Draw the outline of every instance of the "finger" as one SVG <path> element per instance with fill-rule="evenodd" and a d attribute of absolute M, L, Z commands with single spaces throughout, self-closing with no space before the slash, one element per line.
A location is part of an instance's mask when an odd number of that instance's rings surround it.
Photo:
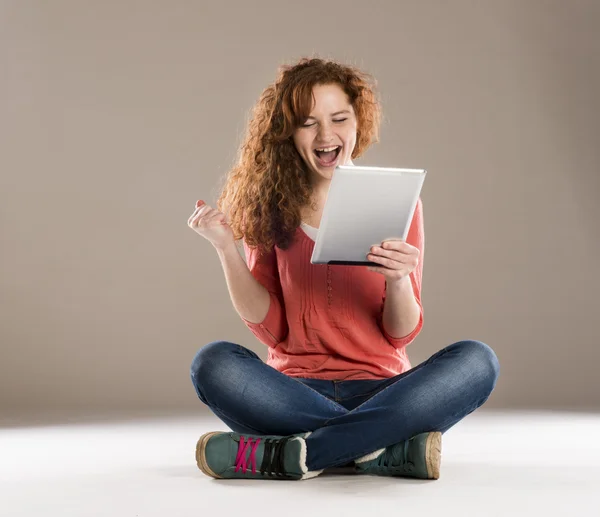
<path fill-rule="evenodd" d="M 216 222 L 218 222 L 219 218 L 222 217 L 222 213 L 216 210 L 214 210 L 210 213 L 205 215 L 206 216 L 202 218 L 202 221 L 203 225 L 208 226 L 215 223 Z"/>
<path fill-rule="evenodd" d="M 197 213 L 193 218 L 192 222 L 192 226 L 197 226 L 200 222 L 202 220 L 213 212 L 214 209 L 211 208 L 207 205 L 203 205 L 203 206 L 199 208 Z"/>
<path fill-rule="evenodd" d="M 409 252 L 413 247 L 404 241 L 400 240 L 391 240 L 389 241 L 382 241 L 381 247 L 386 250 L 392 250 L 404 252 Z"/>
<path fill-rule="evenodd" d="M 211 207 L 203 202 L 198 201 L 196 205 L 196 207 L 193 213 L 188 220 L 188 224 L 190 224 L 193 220 L 200 212 L 203 209 L 210 209 Z"/>
<path fill-rule="evenodd" d="M 395 260 L 401 261 L 407 258 L 410 254 L 400 251 L 385 249 L 381 249 L 383 248 L 375 246 L 371 248 L 370 253 L 374 255 L 379 256 L 386 257 Z"/>
<path fill-rule="evenodd" d="M 200 209 L 200 207 L 197 207 L 192 214 L 188 219 L 188 225 L 191 225 L 195 217 L 197 216 Z"/>
<path fill-rule="evenodd" d="M 391 249 L 389 243 L 384 243 L 385 247 L 381 250 L 387 251 L 391 251 L 393 256 L 394 252 L 398 260 L 409 260 L 409 258 L 414 256 L 418 258 L 420 255 L 420 250 L 416 247 L 409 244 L 405 242 L 398 241 Z"/>
<path fill-rule="evenodd" d="M 398 269 L 404 266 L 402 263 L 379 255 L 369 254 L 367 257 L 368 259 L 388 268 L 389 269 Z"/>
<path fill-rule="evenodd" d="M 222 214 L 217 209 L 212 209 L 211 212 L 207 213 L 199 218 L 198 227 L 207 228 L 213 226 L 216 224 L 220 224 L 219 219 Z"/>

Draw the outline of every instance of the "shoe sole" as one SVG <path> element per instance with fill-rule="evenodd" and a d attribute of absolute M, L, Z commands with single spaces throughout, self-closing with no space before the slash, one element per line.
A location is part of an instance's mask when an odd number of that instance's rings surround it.
<path fill-rule="evenodd" d="M 441 442 L 442 432 L 430 432 L 427 438 L 426 447 L 426 462 L 428 479 L 438 479 L 440 475 L 441 451 Z"/>
<path fill-rule="evenodd" d="M 196 458 L 197 464 L 200 470 L 205 474 L 216 479 L 224 479 L 212 471 L 209 467 L 207 462 L 205 453 L 206 449 L 206 445 L 211 437 L 223 433 L 219 432 L 210 432 L 201 436 L 197 443 L 196 450 Z"/>

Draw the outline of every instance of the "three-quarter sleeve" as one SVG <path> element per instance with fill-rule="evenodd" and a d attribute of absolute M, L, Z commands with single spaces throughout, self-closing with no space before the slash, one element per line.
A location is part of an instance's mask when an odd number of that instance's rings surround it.
<path fill-rule="evenodd" d="M 248 246 L 244 240 L 244 250 L 248 267 L 251 273 L 258 282 L 266 288 L 270 296 L 270 303 L 268 311 L 262 322 L 258 323 L 253 323 L 241 318 L 247 326 L 262 343 L 270 347 L 274 347 L 285 339 L 289 331 L 286 316 L 281 284 L 278 271 L 276 254 L 274 248 L 269 252 L 261 255 L 257 248 Z"/>

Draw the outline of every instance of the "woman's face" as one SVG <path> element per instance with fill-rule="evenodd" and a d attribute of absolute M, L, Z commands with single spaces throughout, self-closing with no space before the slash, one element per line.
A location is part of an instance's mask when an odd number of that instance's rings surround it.
<path fill-rule="evenodd" d="M 293 138 L 294 143 L 299 153 L 311 172 L 313 186 L 323 180 L 331 180 L 336 165 L 343 165 L 352 164 L 351 157 L 356 142 L 357 122 L 354 110 L 342 88 L 336 84 L 317 85 L 313 88 L 314 104 L 312 111 L 306 121 L 294 131 Z"/>

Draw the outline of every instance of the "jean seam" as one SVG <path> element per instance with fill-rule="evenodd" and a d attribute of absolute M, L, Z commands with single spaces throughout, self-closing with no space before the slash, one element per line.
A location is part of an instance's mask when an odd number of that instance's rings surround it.
<path fill-rule="evenodd" d="M 329 404 L 331 408 L 336 409 L 340 409 L 344 411 L 343 415 L 344 414 L 346 414 L 350 411 L 346 409 L 346 408 L 334 401 L 333 401 L 313 388 L 292 377 L 289 377 L 292 379 L 306 387 L 312 391 L 316 394 L 321 398 L 325 400 Z M 335 418 L 337 417 L 332 417 Z"/>
<path fill-rule="evenodd" d="M 353 399 L 366 397 L 370 398 L 375 395 L 379 393 L 380 391 L 384 391 L 388 386 L 384 387 L 386 388 L 381 388 L 379 387 L 372 390 L 366 393 L 362 393 L 346 397 L 340 397 L 339 400 L 342 401 L 349 401 Z M 389 384 L 393 386 L 394 383 Z M 385 381 L 387 379 L 381 379 Z"/>
<path fill-rule="evenodd" d="M 359 409 L 365 404 L 370 401 L 372 397 L 367 400 L 355 408 L 347 412 L 350 413 L 354 412 Z M 376 393 L 374 396 L 384 392 L 385 391 L 395 384 L 395 382 L 393 383 Z M 325 427 L 329 425 L 329 423 L 337 417 L 332 417 L 332 418 L 325 421 L 323 425 L 323 427 Z"/>
<path fill-rule="evenodd" d="M 397 381 L 401 380 L 402 379 L 398 379 L 398 380 L 394 382 L 390 383 L 390 385 L 389 385 L 373 394 L 373 395 L 366 400 L 358 406 L 351 411 L 355 411 L 359 409 L 368 402 L 375 396 L 380 394 L 384 392 L 396 384 Z"/>
<path fill-rule="evenodd" d="M 372 398 L 384 392 L 396 384 L 397 382 L 409 377 L 411 373 L 416 373 L 409 370 L 406 372 L 402 372 L 408 374 L 401 377 L 397 379 L 384 388 L 376 392 L 370 397 L 358 406 L 351 411 L 355 411 L 359 409 L 364 405 L 369 402 Z M 436 361 L 445 354 L 445 349 L 434 356 Z M 429 362 L 429 360 L 422 364 L 422 366 L 433 363 L 433 361 Z"/>
<path fill-rule="evenodd" d="M 355 408 L 350 411 L 350 413 L 354 412 L 360 409 L 374 397 L 384 392 L 393 386 L 399 381 L 409 377 L 411 373 L 415 373 L 413 369 L 406 372 L 402 372 L 407 375 L 399 374 L 403 376 L 394 381 L 384 388 L 377 392 L 366 400 L 361 404 Z M 420 365 L 417 365 L 422 367 L 428 364 L 432 364 L 434 362 L 432 360 L 435 356 L 435 360 L 437 360 L 445 354 L 446 349 L 444 349 Z M 324 423 L 323 427 L 327 426 L 335 417 L 328 420 Z"/>
<path fill-rule="evenodd" d="M 243 346 L 239 344 L 236 344 L 238 351 L 251 358 L 260 360 L 260 358 L 256 355 L 254 355 L 254 352 Z"/>

